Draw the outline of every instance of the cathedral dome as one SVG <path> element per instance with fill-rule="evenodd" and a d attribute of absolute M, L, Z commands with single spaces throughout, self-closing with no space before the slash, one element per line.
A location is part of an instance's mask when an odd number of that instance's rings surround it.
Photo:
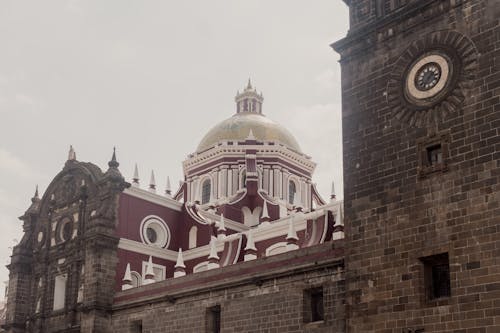
<path fill-rule="evenodd" d="M 248 138 L 253 136 L 254 140 L 276 142 L 280 143 L 297 152 L 301 152 L 300 147 L 293 135 L 285 128 L 262 114 L 262 106 L 263 98 L 262 94 L 258 94 L 249 81 L 247 86 L 242 93 L 238 93 L 235 99 L 237 106 L 237 113 L 231 117 L 221 122 L 212 128 L 203 138 L 198 146 L 197 151 L 203 151 L 210 148 L 219 142 L 224 141 L 244 141 Z"/>
<path fill-rule="evenodd" d="M 301 152 L 300 147 L 293 135 L 285 128 L 261 114 L 250 112 L 240 112 L 221 122 L 211 129 L 203 138 L 198 146 L 197 151 L 202 151 L 207 149 L 222 141 L 243 141 L 249 137 L 251 132 L 257 141 L 272 141 L 281 143 L 297 152 Z"/>

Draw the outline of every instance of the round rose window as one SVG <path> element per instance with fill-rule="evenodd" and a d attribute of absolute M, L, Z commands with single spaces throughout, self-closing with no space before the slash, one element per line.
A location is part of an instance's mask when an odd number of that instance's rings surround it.
<path fill-rule="evenodd" d="M 148 216 L 142 221 L 141 226 L 141 240 L 146 244 L 155 246 L 163 248 L 168 246 L 170 239 L 170 231 L 167 225 L 160 217 L 156 216 Z"/>

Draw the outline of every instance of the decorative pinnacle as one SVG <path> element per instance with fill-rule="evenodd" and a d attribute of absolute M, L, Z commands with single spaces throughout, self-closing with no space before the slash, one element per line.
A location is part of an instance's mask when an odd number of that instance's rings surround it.
<path fill-rule="evenodd" d="M 139 175 L 137 163 L 136 163 L 134 167 L 133 181 L 134 186 L 139 186 Z"/>
<path fill-rule="evenodd" d="M 247 85 L 246 90 L 251 90 L 252 89 L 251 80 L 249 77 Z"/>
<path fill-rule="evenodd" d="M 145 278 L 148 279 L 154 279 L 155 274 L 154 271 L 153 267 L 152 256 L 149 256 L 149 258 L 145 274 Z"/>
<path fill-rule="evenodd" d="M 123 277 L 122 281 L 131 283 L 132 281 L 131 271 L 130 267 L 130 263 L 127 263 L 126 270 Z"/>
<path fill-rule="evenodd" d="M 113 147 L 113 152 L 111 160 L 108 163 L 109 168 L 118 168 L 119 164 L 117 161 L 116 154 L 116 147 Z"/>
<path fill-rule="evenodd" d="M 246 139 L 247 140 L 249 141 L 256 140 L 255 135 L 254 137 L 253 131 L 254 130 L 250 129 L 249 133 Z"/>
<path fill-rule="evenodd" d="M 76 153 L 72 145 L 70 145 L 70 148 L 68 154 L 68 161 L 76 161 Z"/>
<path fill-rule="evenodd" d="M 166 190 L 165 191 L 166 195 L 171 195 L 171 185 L 169 176 L 167 176 Z"/>
<path fill-rule="evenodd" d="M 174 267 L 177 268 L 186 268 L 185 264 L 184 263 L 182 251 L 182 248 L 179 248 L 176 264 Z"/>
<path fill-rule="evenodd" d="M 332 200 L 336 198 L 335 189 L 335 184 L 333 180 L 332 182 L 331 191 L 331 195 L 330 197 Z"/>
<path fill-rule="evenodd" d="M 154 172 L 152 169 L 151 174 L 149 186 L 149 190 L 153 192 L 157 191 L 156 190 L 156 184 L 155 179 Z"/>

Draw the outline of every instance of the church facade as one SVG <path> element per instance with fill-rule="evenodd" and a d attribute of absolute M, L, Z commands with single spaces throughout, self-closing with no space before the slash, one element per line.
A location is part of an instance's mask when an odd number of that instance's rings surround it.
<path fill-rule="evenodd" d="M 194 152 L 183 162 L 184 179 L 176 190 L 168 182 L 165 190 L 158 188 L 153 174 L 145 185 L 136 167 L 132 180 L 123 179 L 115 151 L 105 171 L 91 163 L 79 161 L 72 147 L 62 170 L 40 197 L 37 191 L 22 219 L 24 236 L 13 252 L 10 265 L 9 290 L 4 328 L 8 332 L 458 332 L 500 332 L 500 84 L 499 52 L 500 48 L 499 3 L 495 0 L 344 0 L 350 9 L 350 30 L 345 38 L 331 45 L 342 57 L 344 201 L 337 200 L 334 191 L 326 201 L 319 195 L 312 180 L 315 165 L 290 132 L 263 114 L 263 98 L 250 83 L 235 97 L 236 113 L 207 132 Z"/>

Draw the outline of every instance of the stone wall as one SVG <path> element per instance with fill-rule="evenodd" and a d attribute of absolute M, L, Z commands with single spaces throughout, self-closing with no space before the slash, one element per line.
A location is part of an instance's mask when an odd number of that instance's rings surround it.
<path fill-rule="evenodd" d="M 344 286 L 342 250 L 340 241 L 335 243 L 329 243 L 249 262 L 245 262 L 215 270 L 198 273 L 118 293 L 113 308 L 113 330 L 118 332 L 139 332 L 136 327 L 142 324 L 142 332 L 210 332 L 207 328 L 207 321 L 210 315 L 207 311 L 214 306 L 220 306 L 221 332 L 345 332 Z M 307 299 L 309 289 L 323 287 L 323 300 L 325 317 L 323 321 L 307 322 L 309 307 Z"/>
<path fill-rule="evenodd" d="M 352 332 L 500 332 L 500 128 L 500 51 L 499 2 L 495 0 L 416 1 L 383 18 L 373 18 L 361 29 L 352 28 L 347 37 L 332 46 L 341 54 L 342 76 L 345 213 L 347 243 L 346 258 L 346 275 L 348 328 Z M 449 90 L 430 106 L 408 103 L 404 94 L 405 79 L 413 59 L 434 49 L 450 53 L 458 58 L 454 69 L 458 73 Z M 448 253 L 450 274 L 451 297 L 431 298 L 426 284 L 426 256 Z M 421 146 L 434 141 L 442 143 L 443 163 L 436 169 L 428 169 L 422 161 L 426 152 Z"/>

